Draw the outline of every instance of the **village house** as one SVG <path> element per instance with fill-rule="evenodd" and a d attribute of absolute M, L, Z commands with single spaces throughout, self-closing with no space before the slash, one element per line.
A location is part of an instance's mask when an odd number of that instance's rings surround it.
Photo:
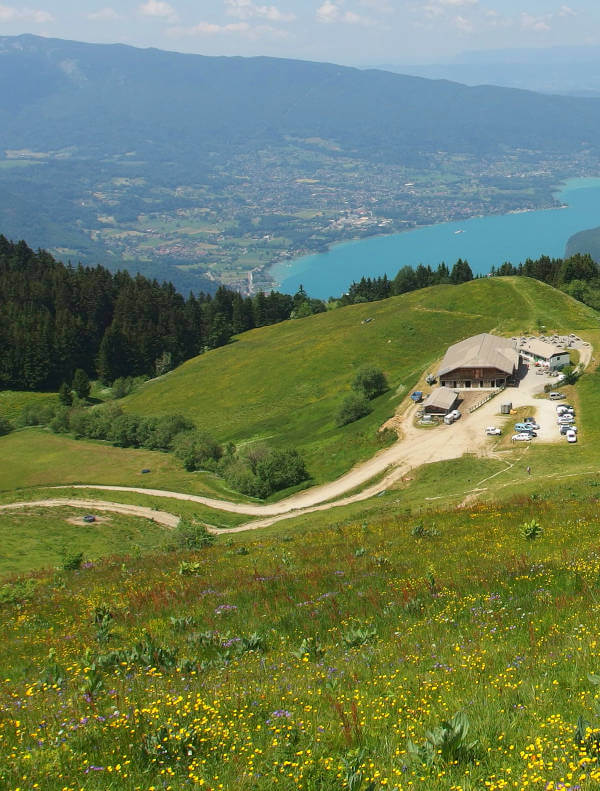
<path fill-rule="evenodd" d="M 528 341 L 521 346 L 521 352 L 532 360 L 547 366 L 552 370 L 556 370 L 571 364 L 571 360 L 569 352 L 545 341 L 534 339 Z"/>
<path fill-rule="evenodd" d="M 448 349 L 439 369 L 438 376 L 441 385 L 452 390 L 487 389 L 494 389 L 513 383 L 518 372 L 520 361 L 520 356 L 515 341 L 486 333 L 482 333 L 455 344 Z"/>

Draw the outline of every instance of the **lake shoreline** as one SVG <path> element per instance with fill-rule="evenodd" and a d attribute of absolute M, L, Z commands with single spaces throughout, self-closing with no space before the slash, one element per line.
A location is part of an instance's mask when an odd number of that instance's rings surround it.
<path fill-rule="evenodd" d="M 569 216 L 578 209 L 565 196 L 580 192 L 588 197 L 589 190 L 597 191 L 600 199 L 600 176 L 583 176 L 561 180 L 550 194 L 561 204 L 537 209 L 516 209 L 506 213 L 494 213 L 410 228 L 392 233 L 374 234 L 364 237 L 360 236 L 331 243 L 324 253 L 310 253 L 271 265 L 267 273 L 283 292 L 295 293 L 301 281 L 310 295 L 325 298 L 330 295 L 338 296 L 346 291 L 353 279 L 382 276 L 384 273 L 393 278 L 402 265 L 416 266 L 420 263 L 436 266 L 443 261 L 455 261 L 458 257 L 467 258 L 471 264 L 472 254 L 454 254 L 458 240 L 464 241 L 464 248 L 471 248 L 469 230 L 478 229 L 477 223 L 500 223 L 504 221 L 531 222 L 532 226 L 540 225 L 539 220 L 551 212 Z M 585 224 L 591 220 L 582 219 L 580 224 L 570 228 L 559 253 L 555 238 L 545 245 L 542 233 L 539 253 L 526 252 L 532 245 L 525 245 L 526 251 L 514 253 L 512 247 L 510 258 L 502 255 L 502 243 L 497 255 L 486 264 L 481 263 L 481 255 L 475 255 L 475 274 L 487 274 L 493 266 L 499 266 L 505 259 L 517 264 L 526 258 L 547 254 L 557 257 L 563 257 L 570 236 L 591 226 Z M 413 252 L 414 240 L 421 241 L 424 235 L 435 237 L 445 233 L 452 236 L 442 247 L 431 253 L 425 243 Z M 357 248 L 364 250 L 365 265 L 356 266 Z M 391 259 L 390 249 L 398 247 L 398 259 L 393 264 L 385 265 Z M 401 260 L 407 256 L 403 248 L 407 248 L 413 260 Z M 504 242 L 506 238 L 500 233 L 499 241 Z M 592 224 L 598 224 L 598 219 L 591 219 Z M 403 241 L 410 237 L 411 245 Z M 561 218 L 560 226 L 566 225 Z"/>

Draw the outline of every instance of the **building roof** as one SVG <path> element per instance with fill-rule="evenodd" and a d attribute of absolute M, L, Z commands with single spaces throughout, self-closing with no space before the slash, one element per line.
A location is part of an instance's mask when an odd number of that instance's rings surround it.
<path fill-rule="evenodd" d="M 565 350 L 557 348 L 553 344 L 536 339 L 534 339 L 525 343 L 521 348 L 522 351 L 547 360 L 556 355 L 569 354 Z"/>
<path fill-rule="evenodd" d="M 461 368 L 494 368 L 511 375 L 518 369 L 519 361 L 519 354 L 515 342 L 509 339 L 496 336 L 486 333 L 481 333 L 449 347 L 441 364 L 438 376 L 441 377 L 452 371 Z"/>
<path fill-rule="evenodd" d="M 441 409 L 450 410 L 456 401 L 457 399 L 457 394 L 449 388 L 445 387 L 440 387 L 433 390 L 432 392 L 424 402 L 423 407 L 435 407 Z"/>

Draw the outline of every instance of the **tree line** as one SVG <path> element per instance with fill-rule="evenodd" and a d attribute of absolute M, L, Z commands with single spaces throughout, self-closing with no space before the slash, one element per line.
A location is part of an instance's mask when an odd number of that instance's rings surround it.
<path fill-rule="evenodd" d="M 192 421 L 182 415 L 172 414 L 159 417 L 148 417 L 124 412 L 118 404 L 108 403 L 89 409 L 85 400 L 78 398 L 75 404 L 31 404 L 24 407 L 18 422 L 19 427 L 44 425 L 56 434 L 70 434 L 76 439 L 89 439 L 105 441 L 122 448 L 136 448 L 173 453 L 187 471 L 208 470 L 222 477 L 230 487 L 244 494 L 263 499 L 278 491 L 303 483 L 310 477 L 302 457 L 294 448 L 274 448 L 264 443 L 252 445 L 239 450 L 231 443 L 221 446 L 210 433 L 198 429 Z M 12 430 L 12 425 L 0 417 L 0 436 Z"/>
<path fill-rule="evenodd" d="M 328 307 L 323 301 L 310 298 L 301 286 L 294 296 L 273 291 L 246 297 L 222 285 L 213 294 L 181 296 L 171 283 L 163 283 L 123 271 L 112 273 L 104 267 L 65 266 L 45 251 L 32 251 L 25 242 L 12 243 L 0 236 L 0 389 L 72 391 L 75 373 L 109 384 L 160 375 L 204 351 L 228 344 L 233 335 L 256 328 L 325 311 Z M 600 268 L 589 255 L 576 255 L 566 259 L 542 257 L 515 266 L 507 262 L 489 272 L 491 276 L 527 276 L 543 281 L 600 311 Z M 466 283 L 475 277 L 467 261 L 460 259 L 450 268 L 443 262 L 436 269 L 429 266 L 402 267 L 393 279 L 386 277 L 364 278 L 352 284 L 339 300 L 332 299 L 329 307 L 376 301 L 434 285 Z"/>
<path fill-rule="evenodd" d="M 595 309 L 600 311 L 600 267 L 589 254 L 576 254 L 567 258 L 552 258 L 544 255 L 536 259 L 529 258 L 517 265 L 507 262 L 498 267 L 492 267 L 489 277 L 516 276 L 529 277 L 546 283 L 564 292 Z M 345 305 L 376 301 L 431 286 L 450 284 L 457 285 L 475 279 L 468 261 L 459 259 L 450 270 L 444 262 L 435 269 L 421 264 L 414 269 L 408 266 L 402 267 L 392 280 L 387 277 L 365 278 L 353 283 L 339 301 L 339 305 Z"/>
<path fill-rule="evenodd" d="M 202 293 L 184 298 L 172 285 L 122 271 L 113 273 L 103 267 L 66 266 L 44 251 L 33 252 L 24 241 L 13 243 L 0 236 L 0 389 L 39 390 L 58 389 L 64 382 L 71 386 L 76 370 L 84 371 L 89 377 L 109 384 L 120 378 L 159 375 L 204 351 L 228 344 L 233 334 L 326 310 L 321 300 L 311 300 L 302 288 L 295 296 L 274 292 L 246 297 L 221 285 L 214 295 Z"/>
<path fill-rule="evenodd" d="M 494 276 L 526 276 L 542 281 L 564 292 L 595 309 L 600 311 L 600 267 L 589 254 L 576 254 L 567 258 L 552 258 L 544 255 L 537 259 L 527 259 L 516 267 L 507 261 L 498 268 L 493 267 L 490 274 Z"/>
<path fill-rule="evenodd" d="M 443 261 L 436 269 L 420 264 L 415 268 L 406 265 L 400 269 L 394 278 L 390 280 L 385 273 L 382 277 L 370 278 L 363 277 L 359 282 L 353 282 L 346 293 L 340 298 L 340 304 L 345 305 L 376 301 L 431 286 L 447 284 L 457 285 L 473 280 L 474 276 L 470 266 L 467 261 L 459 259 L 450 270 Z"/>

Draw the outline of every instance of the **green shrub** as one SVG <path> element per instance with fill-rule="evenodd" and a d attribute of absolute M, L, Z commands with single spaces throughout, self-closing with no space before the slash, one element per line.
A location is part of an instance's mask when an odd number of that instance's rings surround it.
<path fill-rule="evenodd" d="M 11 422 L 6 418 L 0 415 L 0 436 L 3 436 L 11 432 L 14 428 Z"/>
<path fill-rule="evenodd" d="M 179 568 L 179 574 L 182 576 L 193 576 L 200 575 L 204 572 L 203 564 L 199 562 L 195 562 L 181 561 Z"/>
<path fill-rule="evenodd" d="M 70 428 L 70 422 L 69 418 L 70 412 L 69 407 L 62 405 L 56 407 L 54 415 L 49 424 L 50 429 L 55 433 L 67 433 Z"/>
<path fill-rule="evenodd" d="M 522 525 L 521 530 L 522 535 L 525 539 L 530 541 L 535 540 L 543 534 L 543 530 L 539 523 L 535 520 L 533 518 L 530 522 L 526 522 Z"/>
<path fill-rule="evenodd" d="M 409 740 L 407 747 L 408 755 L 429 767 L 439 764 L 458 764 L 473 761 L 478 741 L 467 742 L 467 738 L 470 728 L 469 720 L 463 712 L 457 712 L 450 721 L 445 721 L 431 731 L 426 732 L 426 740 L 422 745 L 418 746 Z"/>
<path fill-rule="evenodd" d="M 62 564 L 62 569 L 66 571 L 69 570 L 76 570 L 80 569 L 83 562 L 83 552 L 79 552 L 75 553 L 69 552 L 65 553 Z"/>
<path fill-rule="evenodd" d="M 272 493 L 298 484 L 307 479 L 308 475 L 303 459 L 295 449 L 276 449 L 270 451 L 256 466 L 256 475 L 263 492 L 262 496 L 266 497 Z"/>
<path fill-rule="evenodd" d="M 152 429 L 144 446 L 151 450 L 155 450 L 168 451 L 172 449 L 173 442 L 178 433 L 191 431 L 195 428 L 194 424 L 188 419 L 180 415 L 169 415 L 158 419 L 152 425 Z"/>
<path fill-rule="evenodd" d="M 222 447 L 208 433 L 195 430 L 183 432 L 176 435 L 173 441 L 173 450 L 175 455 L 183 464 L 187 471 L 193 471 L 201 469 L 215 469 L 217 464 L 223 453 Z"/>
<path fill-rule="evenodd" d="M 199 523 L 182 519 L 173 532 L 173 538 L 178 549 L 187 550 L 197 550 L 213 544 L 215 540 L 215 536 L 209 532 L 205 526 Z"/>
<path fill-rule="evenodd" d="M 70 385 L 66 382 L 63 382 L 59 389 L 59 402 L 65 406 L 71 406 L 73 403 L 73 398 Z"/>
<path fill-rule="evenodd" d="M 370 413 L 372 410 L 368 400 L 364 395 L 350 394 L 343 401 L 336 415 L 335 421 L 337 426 L 341 427 L 350 423 L 354 422 Z"/>
<path fill-rule="evenodd" d="M 7 605 L 18 604 L 33 598 L 37 585 L 37 580 L 29 578 L 30 579 L 20 580 L 0 586 L 0 605 Z"/>
<path fill-rule="evenodd" d="M 373 367 L 367 367 L 358 371 L 352 383 L 352 389 L 360 395 L 363 395 L 366 399 L 370 400 L 380 395 L 389 389 L 386 377 L 380 369 Z"/>
<path fill-rule="evenodd" d="M 26 426 L 49 425 L 54 416 L 56 405 L 31 403 L 24 406 L 17 422 L 19 426 Z"/>
<path fill-rule="evenodd" d="M 295 449 L 272 449 L 265 445 L 259 445 L 246 450 L 243 456 L 227 456 L 223 459 L 220 469 L 229 485 L 242 493 L 259 498 L 266 498 L 275 492 L 298 484 L 306 480 L 309 476 L 303 459 Z"/>
<path fill-rule="evenodd" d="M 375 628 L 358 626 L 352 626 L 343 634 L 342 638 L 344 643 L 347 648 L 358 647 L 377 638 L 377 632 Z"/>
<path fill-rule="evenodd" d="M 80 399 L 84 400 L 88 399 L 91 389 L 91 384 L 87 373 L 82 369 L 77 369 L 74 375 L 72 385 L 72 389 Z"/>

